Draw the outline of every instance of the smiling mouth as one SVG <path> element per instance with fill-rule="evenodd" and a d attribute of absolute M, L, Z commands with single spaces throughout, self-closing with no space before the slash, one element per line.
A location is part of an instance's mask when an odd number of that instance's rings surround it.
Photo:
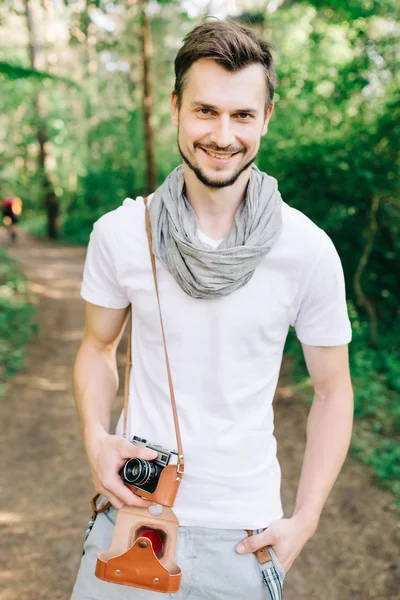
<path fill-rule="evenodd" d="M 227 160 L 239 153 L 240 152 L 228 153 L 219 153 L 208 150 L 202 147 L 200 147 L 205 153 L 215 159 L 226 160 Z"/>

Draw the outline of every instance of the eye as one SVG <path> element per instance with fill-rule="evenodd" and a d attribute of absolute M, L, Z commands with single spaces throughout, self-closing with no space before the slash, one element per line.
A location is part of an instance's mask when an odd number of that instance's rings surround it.
<path fill-rule="evenodd" d="M 210 109 L 205 108 L 201 108 L 200 111 L 200 113 L 204 115 L 208 115 L 212 113 L 211 112 Z"/>
<path fill-rule="evenodd" d="M 238 113 L 238 117 L 242 120 L 249 120 L 251 116 L 250 114 L 245 112 L 240 112 L 242 113 Z"/>

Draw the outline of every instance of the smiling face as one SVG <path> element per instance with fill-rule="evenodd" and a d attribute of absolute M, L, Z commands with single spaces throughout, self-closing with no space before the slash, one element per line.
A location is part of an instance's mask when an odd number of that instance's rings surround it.
<path fill-rule="evenodd" d="M 265 113 L 265 103 L 266 95 L 264 70 L 261 64 L 253 64 L 237 72 L 230 72 L 221 67 L 213 59 L 200 59 L 192 65 L 188 73 L 179 110 L 176 96 L 172 94 L 172 123 L 178 127 L 178 147 L 184 161 L 206 187 L 219 188 L 233 185 L 241 174 L 252 165 L 260 145 L 260 138 L 267 132 L 268 122 L 273 110 L 272 104 Z"/>

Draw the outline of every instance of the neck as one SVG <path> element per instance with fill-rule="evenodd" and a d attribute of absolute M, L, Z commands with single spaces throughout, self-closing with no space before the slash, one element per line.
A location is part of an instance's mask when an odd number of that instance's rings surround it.
<path fill-rule="evenodd" d="M 233 185 L 222 188 L 211 188 L 206 186 L 199 181 L 191 169 L 184 162 L 184 179 L 187 199 L 195 214 L 199 229 L 206 235 L 212 239 L 219 240 L 225 238 L 233 226 L 236 213 L 245 196 L 248 182 L 250 177 L 251 166 L 242 173 Z"/>

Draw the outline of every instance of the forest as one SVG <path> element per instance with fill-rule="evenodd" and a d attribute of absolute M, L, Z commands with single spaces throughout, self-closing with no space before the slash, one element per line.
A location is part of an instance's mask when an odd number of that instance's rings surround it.
<path fill-rule="evenodd" d="M 0 183 L 1 197 L 17 195 L 23 202 L 22 226 L 37 236 L 46 236 L 65 244 L 86 244 L 94 221 L 127 198 L 152 192 L 181 160 L 176 146 L 176 131 L 170 123 L 169 101 L 174 82 L 173 61 L 186 33 L 206 18 L 234 19 L 244 24 L 273 45 L 278 81 L 274 112 L 267 135 L 262 141 L 256 165 L 277 179 L 283 200 L 304 213 L 330 235 L 342 260 L 353 335 L 350 351 L 355 397 L 355 425 L 351 453 L 371 468 L 377 482 L 389 489 L 400 507 L 400 448 L 399 269 L 400 262 L 399 141 L 400 137 L 399 4 L 393 0 L 203 0 L 3 0 L 0 6 Z M 24 287 L 9 265 L 6 250 L 1 249 L 0 333 L 8 340 L 1 343 L 2 375 L 13 372 L 11 356 L 22 358 L 20 346 L 32 315 L 21 300 Z M 291 334 L 286 346 L 287 358 L 293 361 L 293 378 L 307 381 L 299 345 Z M 7 333 L 11 314 L 23 333 Z"/>

